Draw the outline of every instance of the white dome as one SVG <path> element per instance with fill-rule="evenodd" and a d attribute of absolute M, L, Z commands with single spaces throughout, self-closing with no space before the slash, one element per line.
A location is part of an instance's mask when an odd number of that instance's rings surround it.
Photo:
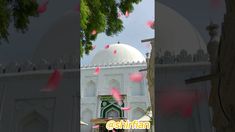
<path fill-rule="evenodd" d="M 145 58 L 143 54 L 135 48 L 127 44 L 123 44 L 119 43 L 120 44 L 115 44 L 109 45 L 109 48 L 105 49 L 102 50 L 97 53 L 96 54 L 93 58 L 91 64 L 97 65 L 102 64 L 107 64 L 120 63 L 124 63 L 141 62 L 145 62 Z M 117 51 L 115 55 L 114 53 L 115 49 Z"/>
<path fill-rule="evenodd" d="M 157 36 L 156 43 L 157 53 L 161 52 L 162 53 L 167 50 L 174 53 L 178 54 L 182 49 L 186 50 L 189 54 L 193 54 L 197 52 L 198 49 L 202 49 L 205 53 L 207 52 L 206 47 L 206 45 L 203 39 L 198 32 L 188 20 L 187 20 L 181 15 L 172 9 L 160 3 L 157 3 L 157 17 L 156 24 L 157 28 L 156 35 Z"/>

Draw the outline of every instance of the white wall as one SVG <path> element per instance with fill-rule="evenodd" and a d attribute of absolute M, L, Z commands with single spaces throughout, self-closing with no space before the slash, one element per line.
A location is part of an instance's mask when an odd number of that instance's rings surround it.
<path fill-rule="evenodd" d="M 131 92 L 134 91 L 138 91 L 139 94 L 138 88 L 133 87 L 133 83 L 129 80 L 129 75 L 134 72 L 138 72 L 138 70 L 146 68 L 146 64 L 138 65 L 134 65 L 134 64 L 130 66 L 121 66 L 105 67 L 101 67 L 100 74 L 98 75 L 94 75 L 95 67 L 91 68 L 82 68 L 81 75 L 81 109 L 87 109 L 91 110 L 91 111 L 96 114 L 92 117 L 95 118 L 99 118 L 100 116 L 100 105 L 99 96 L 102 95 L 111 95 L 111 87 L 115 84 L 120 85 L 120 90 L 121 94 L 126 95 L 126 99 L 124 100 L 125 106 L 131 106 L 132 109 L 129 111 L 124 113 L 124 116 L 130 120 L 132 119 L 132 114 L 133 110 L 137 109 L 137 108 L 143 111 L 145 111 L 150 104 L 149 101 L 149 96 L 148 92 L 146 79 L 143 80 L 141 86 L 140 84 L 138 85 L 144 88 L 139 88 L 143 90 L 142 94 L 135 95 L 131 94 L 136 92 Z M 89 98 L 84 96 L 84 92 L 86 91 L 87 86 L 87 82 L 91 81 L 91 80 L 96 84 L 96 88 L 97 92 L 95 97 L 89 97 Z M 115 83 L 113 85 L 112 82 L 113 79 Z M 86 119 L 82 119 L 81 117 L 81 120 L 88 120 Z M 117 80 L 118 83 L 116 83 Z M 112 85 L 110 86 L 111 83 Z"/>

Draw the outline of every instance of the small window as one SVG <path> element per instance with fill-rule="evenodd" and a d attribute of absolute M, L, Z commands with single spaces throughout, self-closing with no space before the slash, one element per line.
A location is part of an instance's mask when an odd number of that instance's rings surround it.
<path fill-rule="evenodd" d="M 85 89 L 85 96 L 88 97 L 94 97 L 96 94 L 96 85 L 93 81 L 89 81 L 91 82 L 88 82 L 87 87 Z"/>

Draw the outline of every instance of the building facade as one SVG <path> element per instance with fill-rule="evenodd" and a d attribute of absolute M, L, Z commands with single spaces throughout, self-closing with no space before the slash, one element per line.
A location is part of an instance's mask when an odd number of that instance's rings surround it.
<path fill-rule="evenodd" d="M 85 132 L 92 131 L 92 125 L 98 125 L 91 121 L 92 119 L 101 118 L 124 118 L 128 120 L 137 120 L 145 115 L 147 109 L 150 105 L 149 94 L 147 86 L 146 73 L 143 72 L 144 78 L 141 82 L 132 82 L 129 78 L 131 74 L 138 72 L 142 69 L 146 69 L 146 60 L 144 56 L 136 49 L 126 44 L 117 44 L 112 44 L 108 49 L 104 49 L 97 53 L 94 57 L 90 65 L 86 65 L 82 66 L 81 71 L 81 120 L 89 124 L 89 126 L 81 126 L 81 130 Z M 111 88 L 118 88 L 120 92 L 123 97 L 123 103 L 120 107 L 113 98 L 111 94 Z M 97 75 L 94 74 L 96 67 L 100 67 L 100 73 Z M 124 111 L 120 109 L 123 107 L 131 107 L 130 111 Z M 112 54 L 115 49 L 117 52 L 116 54 Z"/>

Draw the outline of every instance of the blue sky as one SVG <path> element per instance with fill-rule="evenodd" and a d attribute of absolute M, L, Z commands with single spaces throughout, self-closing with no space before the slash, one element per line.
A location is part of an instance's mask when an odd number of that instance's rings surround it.
<path fill-rule="evenodd" d="M 144 54 L 148 52 L 149 52 L 149 48 L 147 48 L 146 44 L 141 43 L 141 40 L 148 38 L 153 38 L 154 36 L 154 32 L 151 28 L 147 27 L 146 22 L 150 20 L 154 20 L 154 15 L 155 17 L 154 11 L 155 9 L 154 4 L 154 0 L 143 0 L 142 2 L 137 5 L 134 6 L 134 10 L 127 19 L 125 16 L 121 16 L 124 23 L 124 30 L 119 34 L 115 36 L 111 37 L 109 37 L 104 34 L 103 33 L 98 35 L 97 40 L 92 43 L 96 45 L 96 49 L 89 54 L 91 55 L 85 56 L 81 59 L 81 64 L 89 64 L 95 54 L 102 49 L 104 49 L 105 44 L 111 44 L 119 42 L 128 44 L 136 48 L 142 52 Z"/>

